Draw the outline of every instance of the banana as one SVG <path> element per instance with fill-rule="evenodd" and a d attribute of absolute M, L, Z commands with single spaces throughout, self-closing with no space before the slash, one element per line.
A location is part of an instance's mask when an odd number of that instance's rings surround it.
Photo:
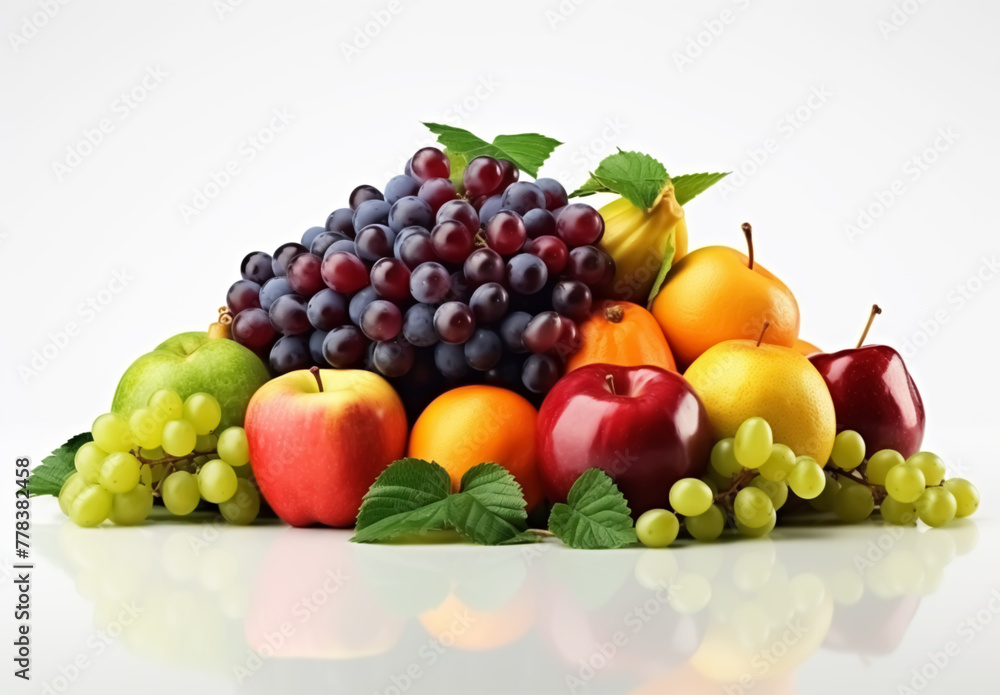
<path fill-rule="evenodd" d="M 616 298 L 645 306 L 655 278 L 663 262 L 665 248 L 672 232 L 674 251 L 673 259 L 675 263 L 687 253 L 688 235 L 683 209 L 675 200 L 673 183 L 667 185 L 652 208 L 648 211 L 636 207 L 625 198 L 618 198 L 599 209 L 605 221 L 605 233 L 599 245 L 615 260 L 616 272 L 611 294 Z"/>

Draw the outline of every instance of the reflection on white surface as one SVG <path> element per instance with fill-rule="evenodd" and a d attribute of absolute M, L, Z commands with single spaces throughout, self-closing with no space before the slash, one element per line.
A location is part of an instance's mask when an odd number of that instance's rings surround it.
<path fill-rule="evenodd" d="M 408 545 L 354 545 L 347 532 L 283 528 L 219 529 L 211 525 L 164 525 L 134 529 L 81 530 L 69 523 L 54 527 L 42 547 L 72 575 L 81 598 L 93 604 L 94 628 L 118 636 L 132 656 L 215 676 L 235 691 L 265 693 L 293 682 L 310 691 L 335 687 L 351 693 L 463 692 L 714 693 L 796 693 L 796 670 L 820 650 L 849 652 L 868 658 L 892 653 L 899 645 L 923 597 L 937 590 L 952 561 L 975 548 L 979 532 L 973 522 L 933 530 L 866 525 L 822 532 L 808 528 L 784 528 L 777 538 L 690 545 L 664 550 L 570 551 L 555 543 L 484 549 L 454 542 Z"/>

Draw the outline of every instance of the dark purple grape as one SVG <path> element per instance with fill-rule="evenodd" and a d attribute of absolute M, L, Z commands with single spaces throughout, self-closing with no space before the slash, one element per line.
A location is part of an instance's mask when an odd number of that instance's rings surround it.
<path fill-rule="evenodd" d="M 554 277 L 560 274 L 566 267 L 569 257 L 569 252 L 565 243 L 558 237 L 547 235 L 531 240 L 530 252 L 541 259 L 545 264 L 550 277 Z"/>
<path fill-rule="evenodd" d="M 539 258 L 531 254 L 520 254 L 512 258 L 507 262 L 506 269 L 507 284 L 513 292 L 523 295 L 532 295 L 542 289 L 548 278 L 548 272 L 545 263 Z"/>
<path fill-rule="evenodd" d="M 307 316 L 313 327 L 321 331 L 328 331 L 338 326 L 349 323 L 348 302 L 345 296 L 331 289 L 327 288 L 321 290 L 310 298 L 307 305 Z"/>
<path fill-rule="evenodd" d="M 252 350 L 256 350 L 269 344 L 276 334 L 272 325 L 267 311 L 261 308 L 251 308 L 240 312 L 235 317 L 231 325 L 231 332 L 234 340 L 240 344 Z"/>
<path fill-rule="evenodd" d="M 586 204 L 575 203 L 561 208 L 556 215 L 557 235 L 571 248 L 584 246 L 596 243 L 603 236 L 605 227 L 603 218 L 596 209 Z"/>
<path fill-rule="evenodd" d="M 325 231 L 315 237 L 310 247 L 310 253 L 323 258 L 331 245 L 338 241 L 343 240 L 350 241 L 351 238 L 340 232 L 333 232 Z"/>
<path fill-rule="evenodd" d="M 252 281 L 262 285 L 274 276 L 271 256 L 264 252 L 257 251 L 249 253 L 245 256 L 241 264 L 241 274 L 244 279 Z"/>
<path fill-rule="evenodd" d="M 556 235 L 556 217 L 550 212 L 541 208 L 537 208 L 530 211 L 523 216 L 523 220 L 528 238 L 533 239 L 544 236 L 552 235 Z"/>
<path fill-rule="evenodd" d="M 364 202 L 355 210 L 353 218 L 353 227 L 355 232 L 359 232 L 366 227 L 373 225 L 387 225 L 391 205 L 383 200 L 370 200 Z"/>
<path fill-rule="evenodd" d="M 574 320 L 582 320 L 586 318 L 590 311 L 592 304 L 592 293 L 588 286 L 577 280 L 562 280 L 554 287 L 552 295 L 552 306 L 555 311 L 564 316 Z"/>
<path fill-rule="evenodd" d="M 363 260 L 371 263 L 381 258 L 392 256 L 392 251 L 395 234 L 389 227 L 382 224 L 372 224 L 359 230 L 355 241 L 356 255 Z"/>
<path fill-rule="evenodd" d="M 227 293 L 226 302 L 230 312 L 234 316 L 238 314 L 246 309 L 260 307 L 260 295 L 261 287 L 258 283 L 245 279 L 241 279 L 232 284 Z"/>
<path fill-rule="evenodd" d="M 534 182 L 537 187 L 542 190 L 545 200 L 545 207 L 547 210 L 554 211 L 568 204 L 568 196 L 566 191 L 562 184 L 556 180 L 551 178 L 539 178 Z"/>
<path fill-rule="evenodd" d="M 260 306 L 265 310 L 269 310 L 273 303 L 278 297 L 294 293 L 294 291 L 289 284 L 285 277 L 275 277 L 265 282 L 262 286 L 260 292 Z"/>
<path fill-rule="evenodd" d="M 450 290 L 445 299 L 449 301 L 457 301 L 467 303 L 471 295 L 471 290 L 469 286 L 462 270 L 454 271 L 450 276 Z"/>
<path fill-rule="evenodd" d="M 462 200 L 453 200 L 444 204 L 438 211 L 435 221 L 439 224 L 449 221 L 453 221 L 461 223 L 473 236 L 479 231 L 480 225 L 479 216 L 474 207 L 466 201 Z"/>
<path fill-rule="evenodd" d="M 500 207 L 505 210 L 512 210 L 522 216 L 532 209 L 545 208 L 545 196 L 542 190 L 534 184 L 529 182 L 515 182 L 504 192 Z"/>
<path fill-rule="evenodd" d="M 384 199 L 391 205 L 403 197 L 416 195 L 420 187 L 420 183 L 410 176 L 405 175 L 398 175 L 389 180 L 385 187 Z"/>
<path fill-rule="evenodd" d="M 364 310 L 370 303 L 378 299 L 377 294 L 373 288 L 369 286 L 356 293 L 351 299 L 348 306 L 348 312 L 351 322 L 356 325 L 360 325 L 361 317 Z"/>
<path fill-rule="evenodd" d="M 464 352 L 466 360 L 470 367 L 478 371 L 488 371 L 497 365 L 503 355 L 503 347 L 499 336 L 493 331 L 486 329 L 477 329 L 472 336 L 464 345 Z"/>
<path fill-rule="evenodd" d="M 437 225 L 431 233 L 431 241 L 435 254 L 444 261 L 452 263 L 463 263 L 475 248 L 474 236 L 463 224 L 457 221 L 446 221 Z"/>
<path fill-rule="evenodd" d="M 527 236 L 525 226 L 520 215 L 513 211 L 505 210 L 496 214 L 488 223 L 485 230 L 485 236 L 488 247 L 500 254 L 506 256 L 513 255 L 523 246 Z"/>
<path fill-rule="evenodd" d="M 593 246 L 580 246 L 570 251 L 566 271 L 567 276 L 571 279 L 579 280 L 585 284 L 592 287 L 599 285 L 606 278 L 609 271 L 614 273 L 614 263 L 610 256 L 603 250 Z"/>
<path fill-rule="evenodd" d="M 400 377 L 408 373 L 412 367 L 415 359 L 415 353 L 413 347 L 408 344 L 394 341 L 376 343 L 372 356 L 372 364 L 379 373 L 388 378 Z"/>
<path fill-rule="evenodd" d="M 408 227 L 415 226 L 429 228 L 433 226 L 435 221 L 435 215 L 429 204 L 417 196 L 405 196 L 392 205 L 389 216 L 389 226 L 394 232 L 398 232 Z"/>
<path fill-rule="evenodd" d="M 308 340 L 305 336 L 297 335 L 291 335 L 280 338 L 271 349 L 269 359 L 271 369 L 275 374 L 279 375 L 298 370 L 309 369 L 313 364 Z"/>
<path fill-rule="evenodd" d="M 405 314 L 402 332 L 406 340 L 413 345 L 419 347 L 428 347 L 438 342 L 438 337 L 434 328 L 434 318 L 435 308 L 428 304 L 419 303 L 410 307 Z"/>
<path fill-rule="evenodd" d="M 321 265 L 321 276 L 324 282 L 329 288 L 346 295 L 352 294 L 369 284 L 369 271 L 362 261 L 352 253 L 337 252 L 331 253 L 339 242 L 336 242 L 329 250 Z"/>
<path fill-rule="evenodd" d="M 579 329 L 574 321 L 567 317 L 563 316 L 561 322 L 561 329 L 555 350 L 559 356 L 564 359 L 579 350 L 582 345 L 582 338 Z"/>
<path fill-rule="evenodd" d="M 330 366 L 340 369 L 347 369 L 357 367 L 362 364 L 368 349 L 368 341 L 357 326 L 344 325 L 333 329 L 327 334 L 322 347 L 322 351 L 326 361 Z"/>
<path fill-rule="evenodd" d="M 432 304 L 439 302 L 445 298 L 450 290 L 450 277 L 448 272 L 441 264 L 434 262 L 425 262 L 413 269 L 410 278 L 410 293 L 417 302 Z"/>
<path fill-rule="evenodd" d="M 499 159 L 503 172 L 503 177 L 500 184 L 495 192 L 501 194 L 512 184 L 518 181 L 520 172 L 517 166 L 511 161 L 504 159 Z"/>
<path fill-rule="evenodd" d="M 402 260 L 394 258 L 382 258 L 373 265 L 370 276 L 371 284 L 380 296 L 393 301 L 402 301 L 410 296 L 409 284 L 411 272 Z"/>
<path fill-rule="evenodd" d="M 457 301 L 444 302 L 436 311 L 434 318 L 435 329 L 442 342 L 453 344 L 462 344 L 470 338 L 475 329 L 475 319 L 472 311 L 468 305 Z"/>
<path fill-rule="evenodd" d="M 302 245 L 309 249 L 313 242 L 318 235 L 327 231 L 324 227 L 313 226 L 306 230 L 303 234 L 301 240 Z"/>
<path fill-rule="evenodd" d="M 339 208 L 331 213 L 328 217 L 326 224 L 326 229 L 330 231 L 343 233 L 353 238 L 355 231 L 353 224 L 353 219 L 354 211 L 350 208 Z"/>
<path fill-rule="evenodd" d="M 486 283 L 500 283 L 504 281 L 505 275 L 505 263 L 497 252 L 489 248 L 478 248 L 469 255 L 464 264 L 464 275 L 470 287 L 475 288 Z"/>
<path fill-rule="evenodd" d="M 459 379 L 465 376 L 468 371 L 468 364 L 465 357 L 464 347 L 461 345 L 453 345 L 441 342 L 437 344 L 434 349 L 434 359 L 435 365 L 440 374 L 449 379 Z"/>
<path fill-rule="evenodd" d="M 326 365 L 326 359 L 322 348 L 329 331 L 318 330 L 311 333 L 308 338 L 308 344 L 312 360 L 315 365 Z"/>
<path fill-rule="evenodd" d="M 522 337 L 522 341 L 525 347 L 532 352 L 538 354 L 547 352 L 555 346 L 559 338 L 562 327 L 561 318 L 555 311 L 545 311 L 532 318 L 525 328 Z"/>
<path fill-rule="evenodd" d="M 444 178 L 432 178 L 420 185 L 417 195 L 429 205 L 432 211 L 436 214 L 439 209 L 446 203 L 457 198 L 458 196 L 454 186 L 450 179 Z"/>
<path fill-rule="evenodd" d="M 383 299 L 377 299 L 367 305 L 361 313 L 360 326 L 365 336 L 374 341 L 384 341 L 393 339 L 401 332 L 403 319 L 401 311 L 395 304 Z"/>
<path fill-rule="evenodd" d="M 533 317 L 529 313 L 521 311 L 511 312 L 503 321 L 500 330 L 500 336 L 507 350 L 516 353 L 524 353 L 528 351 L 523 342 L 523 334 L 526 327 Z"/>
<path fill-rule="evenodd" d="M 560 373 L 557 361 L 549 355 L 533 354 L 525 361 L 522 371 L 522 382 L 527 389 L 534 393 L 547 393 L 559 379 Z"/>
<path fill-rule="evenodd" d="M 503 178 L 503 169 L 499 161 L 490 156 L 480 156 L 470 160 L 463 173 L 463 183 L 467 196 L 471 198 L 477 198 L 481 196 L 489 196 L 498 188 Z"/>
<path fill-rule="evenodd" d="M 288 266 L 287 277 L 289 284 L 296 293 L 308 298 L 325 287 L 321 273 L 322 259 L 318 256 L 311 253 L 304 253 L 292 259 Z"/>
<path fill-rule="evenodd" d="M 396 256 L 405 263 L 408 268 L 412 270 L 423 263 L 437 260 L 430 234 L 428 231 L 418 228 L 410 228 L 417 230 L 408 235 L 404 240 L 396 245 Z"/>
<path fill-rule="evenodd" d="M 469 305 L 473 311 L 477 325 L 487 325 L 497 321 L 505 315 L 509 306 L 509 295 L 502 285 L 495 282 L 491 282 L 479 286 L 472 294 Z"/>
<path fill-rule="evenodd" d="M 301 244 L 292 242 L 281 245 L 273 254 L 272 263 L 272 268 L 275 276 L 282 276 L 286 275 L 289 262 L 297 255 L 308 252 L 307 248 Z"/>
<path fill-rule="evenodd" d="M 364 184 L 356 187 L 351 193 L 349 197 L 349 205 L 351 209 L 356 211 L 363 203 L 370 201 L 383 201 L 384 197 L 381 191 L 370 185 Z"/>
<path fill-rule="evenodd" d="M 450 162 L 447 156 L 440 150 L 434 147 L 426 147 L 417 151 L 410 160 L 411 175 L 421 183 L 433 178 L 450 178 Z"/>
<path fill-rule="evenodd" d="M 479 225 L 484 228 L 489 221 L 494 216 L 501 211 L 502 195 L 493 195 L 485 200 L 480 207 L 478 214 Z"/>
<path fill-rule="evenodd" d="M 271 322 L 275 329 L 285 335 L 299 335 L 312 329 L 307 314 L 307 303 L 305 298 L 296 294 L 289 294 L 280 297 L 274 301 L 269 310 L 269 315 Z"/>
<path fill-rule="evenodd" d="M 324 254 L 324 260 L 329 256 L 338 253 L 347 253 L 351 255 L 356 255 L 356 248 L 354 238 L 349 239 L 339 239 L 333 242 L 327 249 Z"/>

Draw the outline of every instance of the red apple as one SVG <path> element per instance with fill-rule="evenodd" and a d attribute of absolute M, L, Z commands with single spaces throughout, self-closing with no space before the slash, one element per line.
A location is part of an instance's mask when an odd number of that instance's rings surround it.
<path fill-rule="evenodd" d="M 863 437 L 868 455 L 882 449 L 894 449 L 906 458 L 919 451 L 925 428 L 925 413 L 921 396 L 900 355 L 895 349 L 884 345 L 862 345 L 873 319 L 881 310 L 875 305 L 858 347 L 828 354 L 824 353 L 812 354 L 809 358 L 826 382 L 834 403 L 838 432 L 848 429 L 856 431 Z"/>
<path fill-rule="evenodd" d="M 560 380 L 546 397 L 539 413 L 537 437 L 542 483 L 547 497 L 553 502 L 565 502 L 572 484 L 589 468 L 600 468 L 612 477 L 628 501 L 634 517 L 652 508 L 667 507 L 670 486 L 680 478 L 702 475 L 706 469 L 712 444 L 712 428 L 702 402 L 681 375 L 650 366 L 628 367 L 592 364 L 573 371 Z"/>
<path fill-rule="evenodd" d="M 401 401 L 389 383 L 374 373 L 358 370 L 314 370 L 293 371 L 268 382 L 255 393 L 248 406 L 245 426 L 254 474 L 266 501 L 279 517 L 293 526 L 320 524 L 337 527 L 354 525 L 363 496 L 380 473 L 394 461 L 403 457 L 407 434 L 407 421 Z"/>

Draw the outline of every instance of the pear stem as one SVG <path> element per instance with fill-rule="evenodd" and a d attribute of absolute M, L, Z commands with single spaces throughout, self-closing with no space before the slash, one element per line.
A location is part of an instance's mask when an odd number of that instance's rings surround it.
<path fill-rule="evenodd" d="M 324 390 L 320 374 L 319 368 L 315 366 L 310 368 L 310 372 L 314 377 L 318 385 L 319 392 L 322 393 Z"/>
<path fill-rule="evenodd" d="M 607 373 L 606 377 L 606 381 L 612 395 L 617 395 L 615 387 L 613 375 Z"/>
<path fill-rule="evenodd" d="M 748 268 L 752 270 L 754 266 L 754 252 L 752 238 L 752 228 L 749 222 L 744 222 L 741 226 L 742 229 L 746 238 L 748 249 Z"/>
<path fill-rule="evenodd" d="M 758 348 L 761 344 L 765 334 L 770 325 L 770 322 L 764 322 L 762 330 L 757 341 L 756 345 Z"/>
<path fill-rule="evenodd" d="M 860 348 L 863 344 L 873 323 L 875 316 L 882 313 L 881 309 L 877 304 L 873 304 L 871 312 L 864 330 L 860 338 L 856 347 Z"/>

